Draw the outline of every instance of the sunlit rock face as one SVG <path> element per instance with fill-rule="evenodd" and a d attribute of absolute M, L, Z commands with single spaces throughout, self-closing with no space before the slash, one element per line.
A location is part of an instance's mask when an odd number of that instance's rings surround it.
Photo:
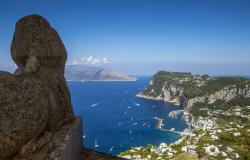
<path fill-rule="evenodd" d="M 42 17 L 38 15 L 32 15 L 19 19 L 21 20 L 17 21 L 14 35 L 11 46 L 11 55 L 13 59 L 19 68 L 26 69 L 27 65 L 27 60 L 32 61 L 31 58 L 35 61 L 39 62 L 40 66 L 49 66 L 50 68 L 54 68 L 58 70 L 63 71 L 65 66 L 65 64 L 67 57 L 67 53 L 65 48 L 56 30 L 52 28 L 48 22 Z"/>
<path fill-rule="evenodd" d="M 16 159 L 20 160 L 33 159 L 39 160 L 46 159 L 56 159 L 49 154 L 57 147 L 55 136 L 60 137 L 58 133 L 64 134 L 62 128 L 68 129 L 71 127 L 65 127 L 74 120 L 69 90 L 64 77 L 64 69 L 67 56 L 66 50 L 58 34 L 43 17 L 36 15 L 33 15 L 22 18 L 17 22 L 13 39 L 11 46 L 11 54 L 14 61 L 18 67 L 14 75 L 6 72 L 0 72 L 0 160 Z"/>

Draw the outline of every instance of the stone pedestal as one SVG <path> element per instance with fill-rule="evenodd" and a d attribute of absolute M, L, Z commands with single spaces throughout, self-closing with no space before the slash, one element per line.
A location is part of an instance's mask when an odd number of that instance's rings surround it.
<path fill-rule="evenodd" d="M 80 158 L 83 145 L 83 134 L 82 119 L 81 117 L 77 117 L 71 134 L 67 139 L 67 141 L 61 154 L 59 158 L 59 160 L 79 160 Z"/>

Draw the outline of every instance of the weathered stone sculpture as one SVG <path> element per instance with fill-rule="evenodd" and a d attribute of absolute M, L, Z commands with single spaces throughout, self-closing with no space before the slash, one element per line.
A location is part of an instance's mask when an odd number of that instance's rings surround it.
<path fill-rule="evenodd" d="M 11 74 L 6 72 L 0 72 L 0 160 L 16 159 L 29 160 L 49 159 L 48 155 L 54 150 L 56 142 L 55 136 L 61 129 L 74 120 L 69 91 L 64 76 L 64 69 L 67 56 L 66 50 L 58 34 L 43 17 L 36 15 L 32 15 L 20 19 L 16 24 L 16 28 L 11 47 L 11 54 L 13 59 L 18 67 L 15 73 Z"/>

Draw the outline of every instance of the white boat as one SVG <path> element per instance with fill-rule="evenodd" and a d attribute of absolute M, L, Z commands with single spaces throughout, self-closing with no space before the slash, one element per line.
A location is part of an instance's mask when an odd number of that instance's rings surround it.
<path fill-rule="evenodd" d="M 156 117 L 151 117 L 156 120 L 161 120 L 161 119 L 155 116 Z"/>
<path fill-rule="evenodd" d="M 134 103 L 134 105 L 139 106 L 141 105 L 138 103 Z"/>
<path fill-rule="evenodd" d="M 97 148 L 99 147 L 99 143 L 98 145 L 97 140 L 95 140 L 95 142 L 94 147 Z"/>
<path fill-rule="evenodd" d="M 129 133 L 132 134 L 132 133 L 131 129 Z"/>
<path fill-rule="evenodd" d="M 100 101 L 96 103 L 91 105 L 91 107 L 94 107 L 100 105 L 106 101 L 107 100 L 102 100 L 104 101 Z"/>
<path fill-rule="evenodd" d="M 112 152 L 114 147 L 113 145 L 110 149 L 110 152 Z"/>
<path fill-rule="evenodd" d="M 170 131 L 175 131 L 175 128 L 171 128 Z"/>
<path fill-rule="evenodd" d="M 149 123 L 148 127 L 149 129 L 151 125 Z"/>
<path fill-rule="evenodd" d="M 94 107 L 98 105 L 98 103 L 94 104 L 92 104 L 91 107 Z"/>

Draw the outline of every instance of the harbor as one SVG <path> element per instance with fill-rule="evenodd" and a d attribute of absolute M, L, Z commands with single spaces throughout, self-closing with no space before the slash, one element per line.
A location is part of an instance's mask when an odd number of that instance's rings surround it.
<path fill-rule="evenodd" d="M 162 128 L 163 124 L 163 119 L 161 119 L 157 117 L 154 118 L 157 120 L 156 128 L 162 131 L 167 132 L 173 133 L 181 135 L 181 132 L 177 131 L 173 128 L 172 129 L 168 129 Z"/>

